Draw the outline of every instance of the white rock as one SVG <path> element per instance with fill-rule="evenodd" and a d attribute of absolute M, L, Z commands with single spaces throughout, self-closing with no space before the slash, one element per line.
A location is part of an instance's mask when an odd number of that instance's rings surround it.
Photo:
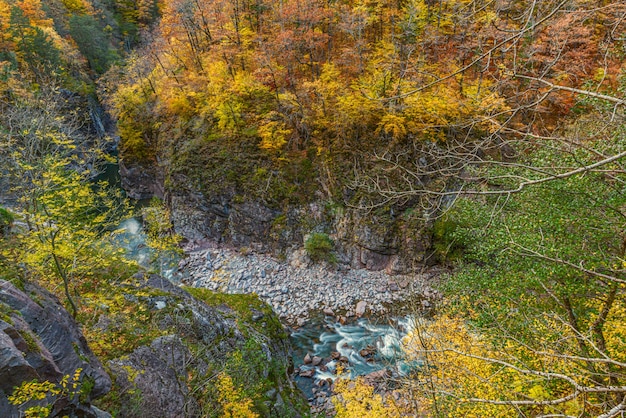
<path fill-rule="evenodd" d="M 367 305 L 368 304 L 364 301 L 359 301 L 356 306 L 355 312 L 358 317 L 361 317 L 365 312 Z"/>

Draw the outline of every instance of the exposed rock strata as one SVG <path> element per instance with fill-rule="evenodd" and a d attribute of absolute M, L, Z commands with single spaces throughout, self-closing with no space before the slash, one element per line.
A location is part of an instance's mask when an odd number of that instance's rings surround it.
<path fill-rule="evenodd" d="M 87 402 L 106 393 L 111 389 L 111 381 L 101 364 L 89 348 L 77 324 L 54 296 L 34 285 L 27 284 L 23 291 L 6 281 L 0 279 L 0 310 L 2 317 L 0 324 L 0 417 L 19 417 L 19 411 L 9 404 L 6 397 L 23 382 L 36 379 L 43 381 L 59 382 L 64 375 L 73 375 L 77 369 L 82 369 L 82 375 L 93 382 L 93 388 L 83 403 L 79 404 L 60 400 L 53 410 L 60 414 L 80 410 L 85 417 L 94 417 L 98 415 L 90 407 Z M 68 404 L 60 405 L 63 401 Z"/>

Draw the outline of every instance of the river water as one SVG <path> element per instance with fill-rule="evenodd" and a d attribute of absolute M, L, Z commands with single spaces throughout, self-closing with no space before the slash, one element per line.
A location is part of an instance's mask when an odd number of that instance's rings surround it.
<path fill-rule="evenodd" d="M 347 358 L 349 362 L 348 372 L 351 378 L 371 373 L 386 368 L 399 375 L 403 375 L 416 365 L 405 361 L 402 346 L 402 340 L 414 327 L 414 322 L 411 316 L 396 318 L 392 317 L 382 322 L 374 318 L 361 318 L 351 323 L 342 324 L 329 317 L 314 319 L 301 328 L 291 333 L 291 337 L 294 348 L 294 365 L 305 370 L 313 367 L 302 364 L 306 353 L 323 358 L 329 358 L 333 352 L 338 352 L 340 356 Z M 315 379 L 336 378 L 331 372 L 335 369 L 336 361 L 327 363 L 328 372 L 316 368 Z M 361 356 L 362 349 L 374 353 L 370 355 Z"/>
<path fill-rule="evenodd" d="M 382 318 L 362 318 L 350 323 L 342 324 L 327 316 L 314 318 L 302 327 L 292 332 L 290 336 L 293 348 L 294 366 L 301 371 L 314 370 L 314 375 L 310 377 L 295 376 L 296 383 L 309 399 L 314 397 L 313 389 L 318 388 L 322 381 L 334 380 L 338 377 L 337 368 L 341 363 L 342 372 L 341 377 L 352 379 L 385 369 L 394 377 L 403 376 L 420 365 L 418 361 L 406 359 L 402 346 L 402 339 L 414 329 L 415 323 L 412 316 Z M 304 359 L 307 354 L 311 357 L 317 356 L 323 359 L 320 365 L 305 364 Z M 332 357 L 334 352 L 334 357 L 341 356 L 348 360 L 347 365 Z"/>

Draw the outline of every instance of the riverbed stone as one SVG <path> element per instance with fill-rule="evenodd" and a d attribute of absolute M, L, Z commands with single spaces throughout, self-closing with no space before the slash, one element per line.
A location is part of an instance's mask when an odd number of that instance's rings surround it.
<path fill-rule="evenodd" d="M 359 301 L 356 306 L 355 310 L 355 314 L 360 317 L 361 316 L 364 314 L 367 307 L 367 302 L 363 301 Z"/>
<path fill-rule="evenodd" d="M 317 265 L 293 267 L 286 261 L 275 260 L 270 256 L 252 250 L 243 255 L 237 251 L 222 247 L 207 249 L 194 249 L 188 246 L 186 262 L 180 264 L 176 276 L 185 281 L 189 280 L 196 287 L 207 287 L 213 290 L 222 289 L 231 292 L 257 293 L 261 298 L 272 305 L 276 312 L 290 324 L 303 326 L 310 312 L 321 311 L 330 316 L 335 316 L 338 311 L 344 312 L 336 319 L 344 323 L 346 317 L 363 316 L 367 312 L 373 314 L 385 312 L 382 302 L 388 303 L 405 299 L 413 287 L 421 290 L 429 288 L 422 279 L 427 275 L 397 276 L 392 277 L 383 271 L 334 269 L 328 266 Z M 221 268 L 216 275 L 204 272 L 207 254 L 211 254 L 214 266 Z M 406 285 L 389 288 L 389 283 L 403 281 Z"/>

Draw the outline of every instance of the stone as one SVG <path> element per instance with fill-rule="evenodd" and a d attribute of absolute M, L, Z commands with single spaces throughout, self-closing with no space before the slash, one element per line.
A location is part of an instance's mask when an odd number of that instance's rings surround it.
<path fill-rule="evenodd" d="M 313 366 L 317 366 L 321 364 L 322 360 L 322 358 L 318 356 L 314 356 L 311 361 L 311 363 Z"/>
<path fill-rule="evenodd" d="M 356 316 L 360 317 L 364 314 L 367 307 L 367 303 L 364 301 L 359 301 L 356 306 L 355 310 Z"/>
<path fill-rule="evenodd" d="M 364 379 L 366 383 L 373 386 L 377 384 L 379 384 L 391 376 L 390 370 L 386 369 L 382 369 L 368 374 L 364 376 Z"/>
<path fill-rule="evenodd" d="M 328 316 L 334 316 L 334 312 L 333 309 L 329 308 L 325 308 L 323 311 L 324 314 Z"/>
<path fill-rule="evenodd" d="M 304 364 L 311 364 L 312 362 L 312 358 L 310 354 L 308 353 L 307 353 L 304 358 Z"/>
<path fill-rule="evenodd" d="M 315 369 L 308 369 L 310 370 L 306 370 L 300 371 L 299 375 L 302 377 L 309 378 L 313 377 L 315 374 Z"/>
<path fill-rule="evenodd" d="M 362 357 L 369 357 L 375 354 L 375 349 L 372 349 L 368 347 L 359 351 L 359 355 Z"/>

